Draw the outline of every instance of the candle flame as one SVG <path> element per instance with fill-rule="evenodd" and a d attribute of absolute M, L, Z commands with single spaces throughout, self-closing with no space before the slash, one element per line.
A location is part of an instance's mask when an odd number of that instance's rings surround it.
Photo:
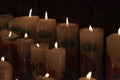
<path fill-rule="evenodd" d="M 46 73 L 45 76 L 47 79 L 49 77 L 49 73 Z"/>
<path fill-rule="evenodd" d="M 90 79 L 92 74 L 91 70 L 86 76 L 87 79 Z"/>
<path fill-rule="evenodd" d="M 11 37 L 12 33 L 12 31 L 10 31 L 8 37 Z"/>
<path fill-rule="evenodd" d="M 37 42 L 36 45 L 37 47 L 41 47 L 40 46 Z"/>
<path fill-rule="evenodd" d="M 45 20 L 48 20 L 48 15 L 46 10 L 45 15 Z"/>
<path fill-rule="evenodd" d="M 26 33 L 25 32 L 24 38 L 28 38 L 28 34 Z"/>
<path fill-rule="evenodd" d="M 69 25 L 69 21 L 67 16 L 66 18 L 66 23 L 67 27 Z"/>
<path fill-rule="evenodd" d="M 93 29 L 91 25 L 89 25 L 89 31 L 93 32 Z"/>
<path fill-rule="evenodd" d="M 31 17 L 32 13 L 32 9 L 30 9 L 29 13 L 29 17 Z"/>
<path fill-rule="evenodd" d="M 5 58 L 3 57 L 1 57 L 1 61 L 4 62 L 5 60 Z"/>
<path fill-rule="evenodd" d="M 120 27 L 118 30 L 118 36 L 120 36 Z"/>
<path fill-rule="evenodd" d="M 56 41 L 54 46 L 57 50 L 58 47 L 58 43 Z"/>

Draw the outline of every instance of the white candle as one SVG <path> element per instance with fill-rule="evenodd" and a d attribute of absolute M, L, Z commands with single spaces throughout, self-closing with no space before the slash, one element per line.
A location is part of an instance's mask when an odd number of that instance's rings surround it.
<path fill-rule="evenodd" d="M 33 63 L 42 63 L 45 67 L 45 57 L 46 51 L 49 47 L 49 45 L 44 43 L 40 43 L 38 44 L 37 42 L 35 45 L 34 43 L 31 47 L 31 59 Z"/>
<path fill-rule="evenodd" d="M 101 79 L 103 75 L 103 29 L 101 28 L 92 28 L 90 25 L 89 28 L 84 28 L 80 30 L 80 50 L 81 58 L 83 58 L 83 60 L 87 60 L 85 61 L 89 63 L 81 63 L 81 65 L 80 66 L 83 66 L 83 68 L 81 67 L 81 72 L 86 72 L 87 69 L 82 69 L 86 66 L 87 66 L 88 69 L 92 69 L 91 68 L 95 70 L 96 73 L 94 74 L 98 77 L 97 78 L 101 80 Z M 88 65 L 93 67 L 89 68 L 91 67 L 88 67 Z M 82 64 L 86 64 L 84 65 L 82 65 Z"/>
<path fill-rule="evenodd" d="M 45 42 L 50 44 L 50 47 L 54 45 L 55 39 L 56 34 L 55 36 L 56 32 L 55 33 L 56 28 L 56 20 L 52 18 L 48 18 L 48 15 L 46 11 L 45 13 L 45 19 L 39 19 L 39 20 L 36 24 L 36 31 L 38 35 L 40 43 L 41 42 Z"/>
<path fill-rule="evenodd" d="M 10 63 L 4 60 L 6 59 L 3 57 L 1 57 L 0 66 L 0 80 L 13 80 L 12 77 L 13 77 L 12 72 L 12 67 Z"/>
<path fill-rule="evenodd" d="M 33 33 L 35 25 L 37 20 L 39 20 L 39 16 L 32 16 L 32 9 L 30 9 L 29 16 L 15 17 L 17 18 L 12 19 L 9 23 L 9 28 L 13 30 L 19 29 L 18 30 L 19 32 L 23 30 Z M 17 32 L 17 31 L 16 30 L 16 32 Z"/>
<path fill-rule="evenodd" d="M 62 74 L 65 68 L 65 60 L 66 62 L 65 55 L 66 57 L 65 49 L 63 48 L 59 48 L 57 47 L 58 45 L 56 41 L 55 46 L 55 48 L 51 50 L 48 50 L 46 54 L 46 66 L 47 70 L 50 70 L 51 69 L 56 71 L 56 73 L 59 77 L 59 78 L 63 77 L 63 74 Z"/>
<path fill-rule="evenodd" d="M 77 45 L 78 40 L 77 42 L 78 38 L 78 24 L 74 23 L 69 23 L 68 18 L 66 18 L 66 23 L 61 23 L 57 25 L 57 40 L 60 45 L 60 46 L 65 47 L 70 47 L 75 45 L 76 43 Z"/>
<path fill-rule="evenodd" d="M 47 73 L 46 72 L 45 76 L 37 76 L 37 80 L 54 80 L 54 78 L 48 76 L 50 75 Z"/>
<path fill-rule="evenodd" d="M 6 30 L 1 30 L 0 33 L 0 35 L 2 42 L 7 43 L 7 42 L 11 42 L 15 41 L 18 37 L 19 36 L 15 33 L 11 31 L 4 29 Z"/>
<path fill-rule="evenodd" d="M 118 30 L 118 33 L 114 33 L 110 35 L 106 38 L 106 47 L 107 57 L 110 57 L 108 58 L 110 59 L 106 58 L 109 59 L 106 61 L 111 61 L 107 63 L 107 66 L 110 68 L 107 68 L 107 78 L 115 80 L 117 78 L 119 80 L 120 78 L 118 77 L 114 78 L 116 77 L 113 77 L 119 75 L 119 72 L 115 70 L 118 69 L 119 71 L 120 67 L 119 69 L 120 65 L 120 60 L 119 62 L 120 58 L 120 53 L 119 55 L 120 51 L 120 27 Z M 113 73 L 112 75 L 110 74 Z"/>
<path fill-rule="evenodd" d="M 35 42 L 34 41 L 32 38 L 28 38 L 27 32 L 26 34 L 25 32 L 24 38 L 19 39 L 18 38 L 16 42 L 17 46 L 18 53 L 21 59 L 22 60 L 26 59 L 30 59 L 30 49 L 31 45 Z"/>
<path fill-rule="evenodd" d="M 87 77 L 83 77 L 78 80 L 97 80 L 95 78 L 91 77 L 92 73 L 93 72 L 89 72 L 86 76 Z"/>

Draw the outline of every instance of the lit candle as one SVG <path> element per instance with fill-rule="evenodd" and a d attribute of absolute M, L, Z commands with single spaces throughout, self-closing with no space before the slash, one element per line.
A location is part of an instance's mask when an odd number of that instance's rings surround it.
<path fill-rule="evenodd" d="M 84 62 L 89 62 L 87 63 L 81 62 L 80 64 L 81 68 L 80 71 L 81 69 L 81 74 L 84 74 L 88 69 L 92 69 L 96 72 L 95 74 L 97 78 L 101 80 L 101 79 L 103 75 L 103 29 L 101 28 L 92 28 L 90 25 L 89 28 L 84 28 L 80 30 L 80 49 L 81 61 L 87 60 Z M 83 68 L 86 66 L 87 66 L 87 69 Z M 93 67 L 88 67 L 91 66 Z M 85 65 L 82 65 L 83 64 Z"/>
<path fill-rule="evenodd" d="M 9 28 L 13 30 L 17 29 L 21 29 L 19 30 L 17 31 L 24 30 L 28 32 L 33 33 L 34 32 L 34 28 L 37 20 L 39 20 L 39 16 L 32 16 L 32 9 L 30 9 L 29 14 L 29 16 L 15 17 L 17 18 L 12 19 L 9 23 Z"/>
<path fill-rule="evenodd" d="M 68 18 L 67 16 L 66 19 L 66 23 L 61 23 L 57 25 L 57 38 L 58 44 L 59 42 L 62 47 L 67 47 L 72 46 L 72 44 L 75 40 L 75 43 L 77 39 L 78 41 L 77 36 L 78 38 L 78 24 L 74 23 L 69 23 Z"/>
<path fill-rule="evenodd" d="M 30 59 L 30 48 L 33 43 L 34 43 L 34 40 L 32 38 L 28 38 L 28 34 L 26 33 L 25 32 L 24 38 L 17 39 L 17 41 L 16 41 L 18 53 L 21 59 L 22 60 L 26 59 Z"/>
<path fill-rule="evenodd" d="M 120 75 L 119 74 L 118 70 L 119 71 L 120 70 L 119 66 L 120 68 L 120 63 L 119 58 L 120 60 L 120 53 L 119 55 L 120 49 L 120 28 L 119 28 L 117 33 L 114 33 L 110 35 L 106 38 L 107 40 L 106 41 L 106 45 L 107 49 L 106 47 L 107 54 L 107 58 L 108 56 L 110 60 L 106 60 L 111 62 L 107 62 L 108 67 L 107 70 L 107 76 L 108 74 L 107 78 L 115 80 L 117 78 L 119 80 L 120 78 L 119 76 L 115 78 L 114 76 Z M 118 71 L 116 71 L 117 68 Z"/>
<path fill-rule="evenodd" d="M 1 30 L 0 33 L 0 35 L 2 42 L 6 43 L 15 41 L 18 37 L 19 36 L 15 33 L 11 31 L 4 29 L 6 30 Z"/>
<path fill-rule="evenodd" d="M 5 61 L 5 58 L 3 57 L 1 57 L 0 66 L 0 80 L 13 80 L 12 77 L 13 77 L 12 72 L 12 66 L 9 62 Z"/>
<path fill-rule="evenodd" d="M 65 64 L 70 67 L 69 68 L 69 70 L 70 72 L 75 72 L 76 74 L 75 70 L 76 72 L 78 64 L 77 61 L 78 63 L 78 57 L 77 59 L 78 53 L 78 24 L 77 23 L 73 23 L 69 22 L 68 17 L 66 17 L 66 23 L 61 23 L 57 25 L 57 40 L 58 42 L 60 47 L 62 47 L 66 48 L 67 57 L 68 61 L 67 59 L 68 62 L 66 62 L 71 64 Z M 72 56 L 72 60 L 71 58 Z M 70 66 L 68 65 L 72 65 Z M 69 73 L 71 74 L 73 73 Z"/>
<path fill-rule="evenodd" d="M 57 42 L 55 43 L 55 48 L 52 49 L 52 50 L 47 50 L 47 52 L 46 52 L 46 68 L 47 70 L 51 70 L 51 69 L 56 71 L 56 74 L 59 76 L 59 78 L 63 77 L 63 75 L 62 72 L 64 72 L 64 69 L 65 69 L 65 61 L 66 61 L 65 55 L 66 56 L 65 49 L 64 48 L 58 48 L 58 45 Z M 49 69 L 50 68 L 50 69 Z"/>
<path fill-rule="evenodd" d="M 49 45 L 44 43 L 38 43 L 40 44 L 37 43 L 32 45 L 31 46 L 31 59 L 33 63 L 38 63 L 36 64 L 40 63 L 45 66 L 45 57 L 46 51 L 49 47 Z"/>
<path fill-rule="evenodd" d="M 46 73 L 45 76 L 37 76 L 37 80 L 55 80 L 51 77 L 49 77 L 49 73 Z"/>
<path fill-rule="evenodd" d="M 37 37 L 40 42 L 44 42 L 49 44 L 51 49 L 51 47 L 53 47 L 55 40 L 55 35 L 56 37 L 55 33 L 56 34 L 55 30 L 56 32 L 56 20 L 52 18 L 48 18 L 48 15 L 46 11 L 45 13 L 45 18 L 43 19 L 39 19 L 39 20 L 36 24 L 36 31 Z"/>
<path fill-rule="evenodd" d="M 89 72 L 86 76 L 87 77 L 83 77 L 78 80 L 97 80 L 95 78 L 91 77 L 92 73 L 93 72 Z"/>

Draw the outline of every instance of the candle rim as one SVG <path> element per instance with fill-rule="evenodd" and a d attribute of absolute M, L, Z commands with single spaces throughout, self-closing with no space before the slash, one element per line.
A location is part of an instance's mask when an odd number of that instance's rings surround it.
<path fill-rule="evenodd" d="M 57 26 L 64 27 L 66 26 L 66 27 L 73 27 L 77 27 L 80 26 L 76 23 L 69 23 L 69 25 L 67 26 L 66 25 L 66 23 L 60 23 L 58 24 L 57 25 Z"/>
<path fill-rule="evenodd" d="M 105 30 L 103 28 L 97 27 L 91 27 L 93 28 L 93 32 L 99 32 Z M 87 31 L 92 32 L 90 31 L 89 31 L 89 27 L 85 27 L 87 28 L 83 28 L 79 30 L 85 32 L 83 31 Z"/>
<path fill-rule="evenodd" d="M 55 21 L 56 23 L 56 19 L 54 18 L 50 18 L 46 19 L 42 18 L 37 21 Z"/>
<path fill-rule="evenodd" d="M 108 39 L 112 39 L 110 40 L 118 38 L 119 40 L 120 36 L 117 34 L 119 33 L 112 33 L 114 34 L 110 34 L 107 38 Z"/>
<path fill-rule="evenodd" d="M 37 43 L 41 46 L 39 47 L 37 47 L 36 44 L 36 43 L 31 46 L 33 46 L 38 48 L 49 48 L 49 45 L 46 43 Z"/>

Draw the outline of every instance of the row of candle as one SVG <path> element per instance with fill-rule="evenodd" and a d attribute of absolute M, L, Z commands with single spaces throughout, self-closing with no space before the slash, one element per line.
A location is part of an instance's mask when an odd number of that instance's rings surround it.
<path fill-rule="evenodd" d="M 103 59 L 103 29 L 99 28 L 93 28 L 92 30 L 91 26 L 88 30 L 88 28 L 82 29 L 80 31 L 80 52 L 82 57 L 80 58 L 88 57 L 89 59 L 87 61 L 90 59 L 91 62 L 88 62 L 88 65 L 90 63 L 93 65 L 95 65 L 95 68 L 98 73 L 96 77 L 101 77 L 103 69 L 102 70 L 103 63 L 102 65 Z M 57 27 L 57 39 L 58 43 L 63 46 L 63 45 L 66 46 L 63 41 L 67 39 L 68 42 L 72 43 L 72 40 L 76 39 L 76 38 L 78 35 L 78 24 L 73 23 L 69 23 L 67 17 L 66 22 L 66 23 L 59 24 Z M 119 52 L 119 45 L 120 47 L 118 40 L 119 42 L 119 36 L 116 34 L 114 34 L 107 37 L 107 51 L 114 66 L 119 66 L 119 54 L 116 53 Z M 9 28 L 13 27 L 14 23 L 19 24 L 20 24 L 21 27 L 25 27 L 23 29 L 33 30 L 34 26 L 38 23 L 33 23 L 33 22 L 37 22 L 36 20 L 34 21 L 34 17 L 33 19 L 32 16 L 25 16 L 28 18 L 25 18 L 25 17 L 19 20 L 19 18 L 11 20 L 9 23 Z M 51 18 L 49 21 L 48 17 L 45 19 L 39 20 L 40 22 L 38 26 L 36 27 L 36 31 L 43 30 L 48 31 L 48 34 L 50 34 L 49 32 L 53 33 L 50 35 L 54 35 L 56 34 L 55 32 L 56 26 L 55 28 L 56 22 L 56 21 L 54 18 L 51 22 Z M 24 49 L 26 48 L 18 48 L 19 51 L 17 52 L 21 52 L 19 54 L 23 53 L 23 55 L 26 55 Z M 82 66 L 81 69 L 82 70 L 84 70 L 85 65 L 83 64 L 79 65 Z M 20 44 L 18 39 L 18 43 L 23 47 L 24 44 L 22 43 L 21 42 Z M 53 40 L 54 43 L 55 41 L 52 39 L 48 39 L 48 41 L 49 41 Z M 44 37 L 47 35 L 41 35 Z M 27 42 L 32 42 L 30 41 L 24 41 Z M 33 20 L 31 21 L 29 23 L 29 20 Z M 81 71 L 82 72 L 84 73 L 84 71 Z M 43 41 L 42 39 L 41 43 Z M 69 46 L 71 45 L 70 43 Z M 29 44 L 28 46 L 30 47 Z M 114 53 L 116 54 L 113 54 Z M 28 56 L 29 58 L 29 55 Z"/>

